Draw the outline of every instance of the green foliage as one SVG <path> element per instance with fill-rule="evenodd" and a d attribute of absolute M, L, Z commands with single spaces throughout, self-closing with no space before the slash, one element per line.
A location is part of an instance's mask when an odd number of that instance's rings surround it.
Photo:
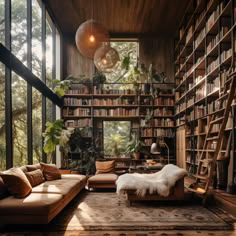
<path fill-rule="evenodd" d="M 43 132 L 44 142 L 44 146 L 43 148 L 45 153 L 50 154 L 54 152 L 56 147 L 59 143 L 60 138 L 62 130 L 63 128 L 64 130 L 64 121 L 61 119 L 60 119 L 53 122 L 47 122 L 46 124 L 46 128 L 44 134 Z"/>
<path fill-rule="evenodd" d="M 126 153 L 133 154 L 131 153 L 138 152 L 142 151 L 144 145 L 145 145 L 141 140 L 135 139 L 133 139 L 129 142 L 128 143 L 126 147 Z"/>
<path fill-rule="evenodd" d="M 72 83 L 72 80 L 68 79 L 66 79 L 61 81 L 59 80 L 53 80 L 51 81 L 55 84 L 54 91 L 59 97 L 63 97 L 68 89 L 69 89 Z"/>
<path fill-rule="evenodd" d="M 126 145 L 129 139 L 130 126 L 130 122 L 128 121 L 105 121 L 103 126 L 104 136 L 104 154 L 109 156 L 112 155 L 117 156 L 124 153 L 126 148 Z"/>
<path fill-rule="evenodd" d="M 102 73 L 98 71 L 96 71 L 93 77 L 93 83 L 96 84 L 102 84 L 106 82 L 106 76 Z"/>
<path fill-rule="evenodd" d="M 121 68 L 124 68 L 127 72 L 129 70 L 130 66 L 131 60 L 130 56 L 131 52 L 128 52 L 128 55 L 123 58 L 121 66 L 123 67 Z"/>

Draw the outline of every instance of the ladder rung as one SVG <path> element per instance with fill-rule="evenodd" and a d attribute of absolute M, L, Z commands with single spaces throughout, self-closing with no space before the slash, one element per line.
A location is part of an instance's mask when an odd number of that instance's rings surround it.
<path fill-rule="evenodd" d="M 210 124 L 214 124 L 218 123 L 224 119 L 224 117 L 219 117 L 221 118 L 218 118 L 210 122 Z"/>
<path fill-rule="evenodd" d="M 196 175 L 198 174 L 194 175 L 195 178 L 203 180 L 208 180 L 209 179 L 208 176 Z"/>
<path fill-rule="evenodd" d="M 229 93 L 226 93 L 222 95 L 222 96 L 217 99 L 217 101 L 222 100 L 226 98 L 227 98 L 228 94 Z"/>
<path fill-rule="evenodd" d="M 198 187 L 196 189 L 191 187 L 186 187 L 187 189 L 188 190 L 192 192 L 199 193 L 197 194 L 204 195 L 206 193 L 205 189 Z"/>
<path fill-rule="evenodd" d="M 208 141 L 218 140 L 219 137 L 218 136 L 214 136 L 214 137 L 207 138 L 207 142 Z"/>
<path fill-rule="evenodd" d="M 231 82 L 232 81 L 232 77 L 229 78 L 229 79 L 225 81 L 225 85 Z"/>
<path fill-rule="evenodd" d="M 213 159 L 203 159 L 199 160 L 199 162 L 207 163 L 212 162 Z"/>
<path fill-rule="evenodd" d="M 225 108 L 221 108 L 221 109 L 215 111 L 210 114 L 210 115 L 214 115 L 219 113 L 225 110 Z"/>

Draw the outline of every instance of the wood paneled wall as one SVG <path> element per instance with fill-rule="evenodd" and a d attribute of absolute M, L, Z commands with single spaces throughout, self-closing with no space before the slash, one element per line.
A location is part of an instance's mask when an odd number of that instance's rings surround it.
<path fill-rule="evenodd" d="M 139 42 L 140 47 L 139 48 L 139 57 L 140 63 L 144 63 L 147 67 L 151 62 L 154 68 L 159 72 L 165 72 L 167 75 L 167 82 L 174 82 L 174 40 L 171 38 L 159 38 L 157 39 L 140 39 Z M 63 39 L 63 78 L 66 78 L 69 74 L 76 76 L 83 75 L 92 77 L 94 66 L 93 61 L 82 56 L 77 49 L 75 43 L 74 37 L 67 37 Z"/>
<path fill-rule="evenodd" d="M 84 57 L 81 55 L 76 46 L 74 37 L 66 37 L 64 38 L 63 39 L 63 57 L 62 61 L 63 65 L 63 79 L 67 77 L 68 75 L 72 75 L 76 77 L 83 75 L 91 79 L 94 72 L 94 64 L 92 60 Z"/>
<path fill-rule="evenodd" d="M 156 39 L 140 39 L 139 42 L 140 45 L 139 54 L 140 63 L 143 63 L 148 66 L 151 62 L 153 64 L 153 68 L 155 68 L 159 73 L 164 72 L 167 74 L 167 81 L 170 82 L 174 82 L 174 40 L 171 38 L 160 38 Z"/>

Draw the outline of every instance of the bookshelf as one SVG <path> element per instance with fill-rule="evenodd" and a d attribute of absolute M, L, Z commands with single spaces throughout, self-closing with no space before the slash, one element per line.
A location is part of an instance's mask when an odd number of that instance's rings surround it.
<path fill-rule="evenodd" d="M 189 3 L 188 11 L 183 18 L 181 26 L 179 28 L 179 35 L 175 49 L 175 74 L 176 88 L 175 97 L 176 101 L 175 112 L 177 136 L 178 141 L 178 134 L 182 134 L 180 138 L 185 137 L 186 152 L 182 156 L 179 152 L 177 158 L 184 159 L 186 168 L 190 176 L 195 175 L 198 163 L 198 160 L 203 144 L 209 122 L 208 115 L 214 111 L 218 104 L 217 99 L 223 88 L 226 76 L 230 69 L 236 62 L 231 60 L 234 58 L 236 46 L 236 38 L 235 34 L 236 26 L 236 5 L 234 0 L 222 0 L 224 1 L 213 0 L 209 1 L 200 0 Z M 235 134 L 235 125 L 233 125 L 233 119 L 231 116 L 228 121 L 228 127 L 225 131 L 225 141 L 222 145 L 222 150 L 219 156 L 219 161 L 223 158 L 227 144 L 227 140 L 232 130 Z M 214 144 L 207 150 L 210 157 L 214 151 Z M 219 128 L 215 124 L 214 131 L 218 132 Z M 232 103 L 232 113 L 234 113 L 235 107 Z M 179 131 L 185 129 L 185 134 Z"/>
<path fill-rule="evenodd" d="M 174 110 L 175 99 L 174 90 L 174 83 L 154 83 L 150 84 L 150 90 L 144 90 L 144 83 L 140 83 L 137 90 L 133 89 L 133 84 L 114 84 L 108 83 L 97 85 L 89 85 L 76 83 L 72 85 L 71 89 L 64 95 L 64 105 L 62 109 L 62 115 L 65 121 L 66 127 L 70 127 L 87 128 L 87 133 L 83 134 L 88 138 L 91 137 L 91 145 L 95 145 L 103 153 L 103 121 L 117 121 L 131 121 L 130 137 L 133 134 L 145 143 L 145 150 L 143 154 L 143 158 L 149 158 L 151 144 L 155 141 L 157 137 L 163 137 L 170 146 L 173 147 L 171 152 L 172 162 L 175 163 L 175 133 Z M 163 155 L 167 157 L 167 154 L 164 150 Z"/>

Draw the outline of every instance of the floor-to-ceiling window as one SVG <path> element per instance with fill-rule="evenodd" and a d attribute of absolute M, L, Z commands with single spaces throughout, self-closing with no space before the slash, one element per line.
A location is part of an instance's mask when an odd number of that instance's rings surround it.
<path fill-rule="evenodd" d="M 6 151 L 5 132 L 5 86 L 5 67 L 1 62 L 0 65 L 0 169 L 4 169 L 6 166 Z M 4 11 L 5 13 L 5 3 L 4 1 L 0 1 L 0 43 L 1 41 L 4 45 L 5 39 L 5 16 Z"/>
<path fill-rule="evenodd" d="M 45 123 L 49 120 L 55 119 L 55 105 L 40 92 L 36 89 L 28 84 L 28 82 L 12 71 L 2 63 L 0 63 L 0 160 L 0 170 L 6 169 L 12 166 L 35 163 L 41 161 L 48 161 L 42 150 L 43 142 L 42 133 L 45 127 Z M 56 28 L 46 10 L 44 2 L 40 0 L 0 0 L 0 42 L 26 66 L 41 80 L 50 88 L 54 88 L 52 80 L 56 78 L 56 57 L 60 57 L 59 47 L 56 44 L 59 38 L 59 34 Z"/>

